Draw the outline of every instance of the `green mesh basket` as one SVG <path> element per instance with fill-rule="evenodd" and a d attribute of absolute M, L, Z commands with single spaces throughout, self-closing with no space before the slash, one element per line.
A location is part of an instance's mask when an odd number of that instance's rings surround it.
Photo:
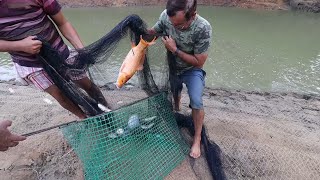
<path fill-rule="evenodd" d="M 72 124 L 62 128 L 63 133 L 67 140 L 71 145 L 83 163 L 85 176 L 86 179 L 135 179 L 139 180 L 146 179 L 162 179 L 172 171 L 185 157 L 189 148 L 181 136 L 173 114 L 168 103 L 166 93 L 161 93 L 130 105 L 102 115 L 90 118 L 78 123 Z"/>

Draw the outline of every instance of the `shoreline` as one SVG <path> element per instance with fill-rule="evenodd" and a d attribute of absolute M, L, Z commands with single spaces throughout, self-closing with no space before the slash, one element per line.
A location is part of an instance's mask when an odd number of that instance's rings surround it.
<path fill-rule="evenodd" d="M 272 95 L 283 96 L 292 96 L 296 98 L 308 100 L 312 99 L 316 99 L 320 100 L 320 94 L 311 93 L 303 92 L 280 91 L 262 91 L 252 90 L 240 89 L 236 89 L 221 87 L 205 87 L 204 92 L 204 96 L 210 97 L 215 95 L 214 91 L 215 92 L 226 92 L 234 94 L 244 93 L 247 94 L 254 94 L 262 96 L 268 96 Z M 9 85 L 26 87 L 27 86 L 31 86 L 27 84 L 21 79 L 17 79 L 17 77 L 13 77 L 8 80 L 0 80 L 0 87 L 2 85 L 1 84 L 5 84 Z M 109 91 L 113 91 L 117 90 L 116 86 L 112 83 L 108 83 L 100 87 L 101 89 Z M 125 85 L 123 89 L 128 90 L 135 90 L 142 91 L 139 87 L 135 87 L 131 84 L 129 83 L 127 88 Z"/>

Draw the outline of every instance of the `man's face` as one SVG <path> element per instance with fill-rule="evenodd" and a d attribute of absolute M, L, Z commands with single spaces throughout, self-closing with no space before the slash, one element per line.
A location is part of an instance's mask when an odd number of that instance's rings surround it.
<path fill-rule="evenodd" d="M 183 11 L 177 11 L 175 16 L 169 17 L 170 20 L 173 25 L 176 29 L 183 30 L 187 29 L 190 25 L 192 21 L 193 18 L 191 18 L 188 20 L 186 20 L 185 16 L 185 12 Z"/>

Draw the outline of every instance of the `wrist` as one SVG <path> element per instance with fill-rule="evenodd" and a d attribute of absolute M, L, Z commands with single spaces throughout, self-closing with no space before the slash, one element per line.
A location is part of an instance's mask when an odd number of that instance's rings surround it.
<path fill-rule="evenodd" d="M 177 56 L 180 50 L 178 49 L 180 48 L 176 48 L 176 50 L 172 53 Z"/>
<path fill-rule="evenodd" d="M 81 41 L 80 39 L 80 41 L 75 48 L 78 49 L 83 49 L 84 47 L 83 43 Z"/>
<path fill-rule="evenodd" d="M 25 49 L 23 45 L 24 45 L 24 43 L 20 41 L 11 41 L 9 46 L 8 47 L 8 51 L 20 51 L 25 52 Z"/>

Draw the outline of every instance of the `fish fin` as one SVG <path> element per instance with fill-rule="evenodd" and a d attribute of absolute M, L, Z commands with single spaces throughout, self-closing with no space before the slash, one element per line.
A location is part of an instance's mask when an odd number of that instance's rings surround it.
<path fill-rule="evenodd" d="M 127 64 L 123 63 L 120 68 L 120 72 L 123 70 L 126 65 Z"/>
<path fill-rule="evenodd" d="M 136 47 L 136 44 L 133 42 L 131 42 L 131 46 L 132 48 Z"/>
<path fill-rule="evenodd" d="M 143 63 L 144 65 L 145 55 L 146 57 L 145 53 L 146 52 L 144 52 L 143 56 L 140 61 L 139 65 L 137 69 L 138 70 L 140 71 L 141 70 L 144 68 Z M 145 51 L 147 50 L 143 50 Z"/>

